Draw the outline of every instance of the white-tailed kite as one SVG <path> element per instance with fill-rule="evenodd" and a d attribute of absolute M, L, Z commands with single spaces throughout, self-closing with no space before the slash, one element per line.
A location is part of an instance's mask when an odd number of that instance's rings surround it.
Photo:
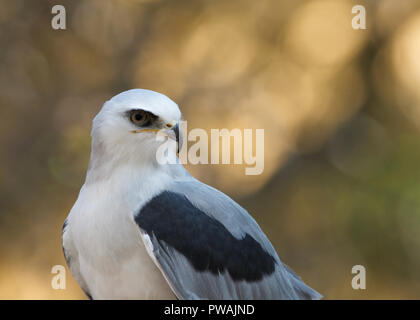
<path fill-rule="evenodd" d="M 178 140 L 179 135 L 177 123 L 182 119 L 178 106 L 166 96 L 149 90 L 134 89 L 119 94 L 106 102 L 93 121 L 91 158 L 85 182 L 63 226 L 63 248 L 67 263 L 73 275 L 88 297 L 96 299 L 317 299 L 322 296 L 305 284 L 297 275 L 281 262 L 271 243 L 248 212 L 223 193 L 193 178 L 181 164 L 160 164 L 156 158 L 156 151 L 163 142 L 156 139 L 156 134 L 164 129 L 168 136 Z"/>

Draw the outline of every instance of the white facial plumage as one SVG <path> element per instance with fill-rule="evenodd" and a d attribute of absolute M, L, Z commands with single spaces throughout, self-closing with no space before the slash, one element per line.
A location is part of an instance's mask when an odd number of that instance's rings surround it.
<path fill-rule="evenodd" d="M 105 103 L 100 111 L 93 120 L 92 131 L 92 151 L 91 156 L 90 169 L 94 168 L 98 171 L 105 171 L 100 167 L 106 166 L 109 170 L 113 167 L 122 164 L 136 163 L 136 165 L 156 164 L 155 160 L 157 148 L 162 144 L 162 140 L 156 139 L 156 131 L 160 129 L 167 130 L 179 122 L 181 118 L 181 113 L 176 103 L 164 95 L 150 90 L 140 89 L 133 89 L 121 93 L 115 96 Z M 140 109 L 149 112 L 158 117 L 159 123 L 155 131 L 150 131 L 142 130 L 130 121 L 128 114 L 131 110 L 138 110 Z M 105 164 L 103 159 L 107 159 Z"/>

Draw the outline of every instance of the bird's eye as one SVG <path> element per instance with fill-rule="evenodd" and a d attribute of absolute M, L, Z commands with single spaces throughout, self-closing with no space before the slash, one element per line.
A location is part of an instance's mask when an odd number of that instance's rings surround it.
<path fill-rule="evenodd" d="M 137 126 L 143 126 L 148 125 L 152 117 L 151 114 L 143 110 L 132 110 L 130 114 L 130 118 L 131 122 Z"/>

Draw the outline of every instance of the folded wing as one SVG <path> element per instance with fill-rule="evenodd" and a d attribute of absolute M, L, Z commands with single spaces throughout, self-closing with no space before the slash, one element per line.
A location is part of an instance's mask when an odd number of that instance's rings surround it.
<path fill-rule="evenodd" d="M 281 262 L 274 249 L 256 222 L 245 210 L 223 193 L 194 179 L 177 180 L 166 190 L 152 198 L 134 217 L 150 255 L 160 269 L 178 298 L 183 299 L 317 299 L 322 296 L 306 285 L 297 275 Z"/>

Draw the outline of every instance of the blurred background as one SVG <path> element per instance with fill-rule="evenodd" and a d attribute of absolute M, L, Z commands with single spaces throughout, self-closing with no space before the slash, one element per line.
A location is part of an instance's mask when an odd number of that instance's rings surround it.
<path fill-rule="evenodd" d="M 287 0 L 179 1 L 162 0 L 58 1 L 0 0 L 0 299 L 86 299 L 68 271 L 66 290 L 52 290 L 51 266 L 65 263 L 61 248 L 61 227 L 83 184 L 89 159 L 91 121 L 104 102 L 119 92 L 133 88 L 148 88 L 165 94 L 179 104 L 189 128 L 265 128 L 265 169 L 261 176 L 246 176 L 242 165 L 189 165 L 188 169 L 199 179 L 222 190 L 248 209 L 272 241 L 281 258 L 327 299 L 420 299 L 420 0 L 345 1 L 338 0 L 291 1 Z M 65 5 L 67 13 L 67 30 L 53 30 L 51 8 L 57 4 Z M 358 263 L 366 267 L 367 290 L 353 290 L 351 268 Z M 358 4 L 366 6 L 367 30 L 352 30 L 352 7 Z"/>

